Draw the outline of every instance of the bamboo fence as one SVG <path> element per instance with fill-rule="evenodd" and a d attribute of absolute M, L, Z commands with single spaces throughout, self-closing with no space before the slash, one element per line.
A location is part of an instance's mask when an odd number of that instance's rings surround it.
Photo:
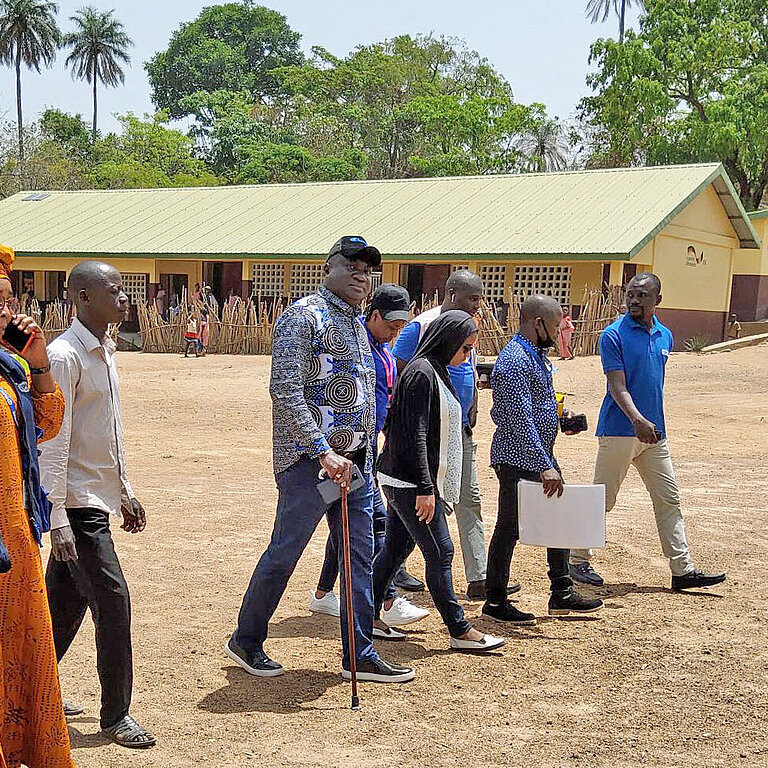
<path fill-rule="evenodd" d="M 272 347 L 272 336 L 275 324 L 285 307 L 285 302 L 280 299 L 256 297 L 251 299 L 238 299 L 233 305 L 223 304 L 220 318 L 214 310 L 209 310 L 210 337 L 208 352 L 218 354 L 270 355 Z M 179 307 L 171 310 L 167 320 L 158 313 L 154 302 L 138 303 L 138 315 L 143 351 L 153 353 L 181 353 L 184 349 L 184 337 L 188 318 L 190 314 L 200 323 L 204 304 L 197 302 L 189 303 L 185 294 Z M 597 354 L 600 334 L 605 327 L 616 318 L 623 303 L 623 290 L 617 286 L 611 286 L 604 296 L 601 291 L 585 289 L 579 318 L 575 322 L 572 346 L 575 355 L 581 356 Z M 484 356 L 497 356 L 518 330 L 520 307 L 524 298 L 510 293 L 505 322 L 500 322 L 494 308 L 485 301 L 481 307 L 477 351 Z M 56 307 L 52 314 L 50 306 L 46 318 L 46 334 L 50 316 L 52 339 L 68 325 L 68 318 L 63 315 L 64 307 Z M 436 306 L 440 298 L 435 295 L 423 295 L 411 304 L 411 315 L 415 316 Z"/>
<path fill-rule="evenodd" d="M 283 301 L 257 297 L 253 299 L 238 299 L 233 305 L 223 304 L 220 317 L 210 308 L 208 314 L 210 334 L 208 352 L 218 354 L 270 355 L 272 346 L 272 336 L 275 323 L 284 309 Z M 190 314 L 197 320 L 199 329 L 204 305 L 198 302 L 189 304 L 185 295 L 179 307 L 170 310 L 168 320 L 162 317 L 153 302 L 139 302 L 138 315 L 142 345 L 142 351 L 158 353 L 179 353 L 184 351 L 184 337 L 188 318 Z"/>

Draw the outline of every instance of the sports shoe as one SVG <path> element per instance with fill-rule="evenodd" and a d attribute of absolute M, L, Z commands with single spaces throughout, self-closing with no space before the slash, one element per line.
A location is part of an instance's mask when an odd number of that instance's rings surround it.
<path fill-rule="evenodd" d="M 391 641 L 400 641 L 406 639 L 406 634 L 391 627 L 389 627 L 385 630 L 374 625 L 372 635 L 373 639 L 379 639 Z"/>
<path fill-rule="evenodd" d="M 465 652 L 484 653 L 496 650 L 507 644 L 505 639 L 486 634 L 485 633 L 479 641 L 464 640 L 457 638 L 450 637 L 450 648 Z"/>
<path fill-rule="evenodd" d="M 551 594 L 549 601 L 548 614 L 554 616 L 565 616 L 571 613 L 583 614 L 595 612 L 601 609 L 605 603 L 600 599 L 589 600 L 576 592 L 572 590 L 564 595 L 560 594 Z"/>
<path fill-rule="evenodd" d="M 313 613 L 320 613 L 335 617 L 340 617 L 340 604 L 338 598 L 333 592 L 329 592 L 319 599 L 316 596 L 314 591 L 311 591 L 311 598 L 309 604 L 309 610 Z"/>
<path fill-rule="evenodd" d="M 408 682 L 414 679 L 415 675 L 414 669 L 409 667 L 401 667 L 389 664 L 377 656 L 376 658 L 358 662 L 357 667 L 356 674 L 358 681 L 368 681 L 386 683 L 399 683 Z M 351 672 L 343 667 L 341 672 L 343 680 L 351 680 Z"/>
<path fill-rule="evenodd" d="M 569 568 L 571 578 L 575 581 L 593 586 L 603 586 L 604 580 L 593 568 L 589 562 L 586 561 L 575 564 L 571 564 Z"/>
<path fill-rule="evenodd" d="M 398 570 L 393 578 L 393 584 L 396 588 L 412 592 L 424 592 L 425 586 L 423 582 L 409 573 L 407 571 L 403 565 Z"/>
<path fill-rule="evenodd" d="M 224 652 L 229 658 L 240 666 L 251 675 L 265 677 L 274 677 L 282 675 L 284 671 L 282 666 L 269 658 L 262 649 L 249 653 L 230 638 L 225 645 Z"/>
<path fill-rule="evenodd" d="M 482 614 L 495 620 L 517 626 L 533 626 L 537 624 L 535 614 L 523 612 L 519 610 L 509 602 L 505 601 L 504 603 L 497 604 L 486 602 L 483 607 Z"/>
<path fill-rule="evenodd" d="M 84 708 L 80 705 L 68 699 L 64 699 L 62 703 L 64 711 L 65 717 L 73 717 L 78 716 L 84 714 Z"/>
<path fill-rule="evenodd" d="M 696 569 L 694 569 L 688 573 L 681 576 L 672 576 L 671 585 L 672 590 L 678 591 L 688 589 L 707 587 L 722 583 L 726 580 L 726 573 L 712 574 L 708 574 Z"/>
<path fill-rule="evenodd" d="M 381 620 L 389 626 L 403 626 L 420 621 L 429 615 L 429 611 L 414 605 L 405 597 L 398 596 L 394 600 L 390 609 L 381 611 Z"/>

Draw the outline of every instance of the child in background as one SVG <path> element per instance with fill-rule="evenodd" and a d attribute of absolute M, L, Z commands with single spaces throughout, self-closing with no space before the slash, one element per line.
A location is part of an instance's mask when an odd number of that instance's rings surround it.
<path fill-rule="evenodd" d="M 199 356 L 198 343 L 199 338 L 197 321 L 195 317 L 190 313 L 187 320 L 187 325 L 185 335 L 185 346 L 184 357 L 187 358 L 190 348 L 194 351 L 196 356 Z"/>
<path fill-rule="evenodd" d="M 210 324 L 208 310 L 203 309 L 201 317 L 201 322 L 198 343 L 198 351 L 201 356 L 203 356 L 207 353 L 207 349 L 209 344 L 210 330 Z"/>

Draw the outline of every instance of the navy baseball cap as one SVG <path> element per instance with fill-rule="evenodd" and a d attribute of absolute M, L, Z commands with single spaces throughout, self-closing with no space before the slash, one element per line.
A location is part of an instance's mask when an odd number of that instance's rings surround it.
<path fill-rule="evenodd" d="M 393 284 L 381 284 L 374 292 L 368 307 L 368 313 L 378 310 L 384 321 L 395 321 L 402 320 L 406 322 L 410 320 L 410 298 L 407 290 L 403 287 Z"/>
<path fill-rule="evenodd" d="M 350 260 L 360 259 L 369 263 L 371 267 L 378 267 L 381 263 L 381 254 L 377 248 L 369 245 L 363 237 L 356 235 L 348 235 L 340 238 L 332 247 L 328 255 L 327 260 L 338 254 L 342 255 L 346 258 Z"/>

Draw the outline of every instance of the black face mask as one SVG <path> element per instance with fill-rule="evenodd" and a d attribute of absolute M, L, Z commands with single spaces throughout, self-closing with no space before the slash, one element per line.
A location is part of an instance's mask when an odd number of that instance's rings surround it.
<path fill-rule="evenodd" d="M 543 340 L 540 338 L 538 325 L 536 328 L 537 345 L 540 349 L 545 350 L 553 347 L 556 343 L 555 339 L 551 337 L 545 325 L 542 320 L 542 324 L 544 327 L 545 336 Z"/>

